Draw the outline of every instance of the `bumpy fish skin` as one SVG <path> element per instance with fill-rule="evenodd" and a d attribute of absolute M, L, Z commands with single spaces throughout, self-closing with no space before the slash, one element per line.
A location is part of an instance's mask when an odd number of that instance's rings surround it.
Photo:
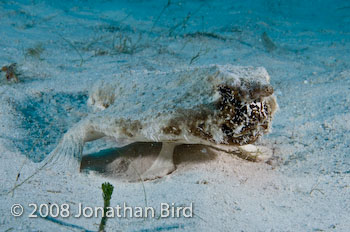
<path fill-rule="evenodd" d="M 108 81 L 97 83 L 91 90 L 88 103 L 96 111 L 69 130 L 51 156 L 58 156 L 54 160 L 62 158 L 66 160 L 73 156 L 80 160 L 85 142 L 97 139 L 105 136 L 112 137 L 117 141 L 138 142 L 164 142 L 162 143 L 220 145 L 240 146 L 252 143 L 265 133 L 269 132 L 273 116 L 277 108 L 276 98 L 273 94 L 273 89 L 269 82 L 270 77 L 264 68 L 245 67 L 229 65 L 210 65 L 197 67 L 185 67 L 169 72 L 138 72 L 132 73 L 128 76 L 123 75 L 115 76 Z M 75 154 L 67 154 L 71 151 Z"/>

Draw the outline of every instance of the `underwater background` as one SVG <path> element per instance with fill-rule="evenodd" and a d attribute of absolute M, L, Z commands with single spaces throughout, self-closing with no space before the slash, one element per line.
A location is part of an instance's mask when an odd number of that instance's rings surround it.
<path fill-rule="evenodd" d="M 119 170 L 111 170 L 107 174 L 96 172 L 66 176 L 43 170 L 11 195 L 2 195 L 0 201 L 0 231 L 78 231 L 82 229 L 97 231 L 99 218 L 62 218 L 63 224 L 40 218 L 27 218 L 31 208 L 27 207 L 24 216 L 16 218 L 10 214 L 11 204 L 18 203 L 73 202 L 74 204 L 103 205 L 100 185 L 107 180 L 116 187 L 111 203 L 126 202 L 131 205 L 145 205 L 158 206 L 160 202 L 194 203 L 196 216 L 192 218 L 144 219 L 109 219 L 106 231 L 337 231 L 347 231 L 350 226 L 350 154 L 350 2 L 345 0 L 236 1 L 202 0 L 183 1 L 179 0 L 147 1 L 138 0 L 124 1 L 65 1 L 0 1 L 0 67 L 17 63 L 19 83 L 8 81 L 2 71 L 0 81 L 0 168 L 1 192 L 6 192 L 13 187 L 20 172 L 19 180 L 33 173 L 40 163 L 57 145 L 64 132 L 92 112 L 87 105 L 88 92 L 97 81 L 108 80 L 122 73 L 128 82 L 135 71 L 170 71 L 183 66 L 198 66 L 212 64 L 230 64 L 243 66 L 266 67 L 280 107 L 273 121 L 272 132 L 257 142 L 274 150 L 274 159 L 267 163 L 254 163 L 222 153 L 214 154 L 204 147 L 183 147 L 178 151 L 177 170 L 167 177 L 152 182 L 130 183 L 117 178 Z M 102 155 L 98 152 L 119 147 L 113 141 L 97 141 L 87 145 L 83 153 Z M 150 149 L 146 144 L 128 150 Z M 79 229 L 68 225 L 79 225 Z"/>

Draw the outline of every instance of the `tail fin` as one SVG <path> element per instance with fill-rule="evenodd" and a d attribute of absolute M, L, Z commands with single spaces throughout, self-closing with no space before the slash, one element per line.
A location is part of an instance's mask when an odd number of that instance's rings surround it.
<path fill-rule="evenodd" d="M 47 158 L 42 162 L 44 167 L 48 167 L 61 172 L 79 172 L 80 168 L 80 162 L 82 158 L 82 154 L 83 150 L 84 142 L 83 138 L 81 136 L 71 132 L 67 132 L 62 139 L 56 148 L 49 154 Z"/>
<path fill-rule="evenodd" d="M 57 171 L 62 172 L 67 172 L 74 173 L 79 172 L 80 166 L 80 162 L 82 157 L 82 153 L 84 144 L 84 141 L 82 137 L 71 132 L 67 132 L 64 136 L 55 150 L 50 153 L 48 157 L 41 162 L 42 165 L 32 174 L 20 183 L 15 185 L 12 189 L 7 192 L 7 195 L 22 185 L 45 168 L 50 168 Z"/>

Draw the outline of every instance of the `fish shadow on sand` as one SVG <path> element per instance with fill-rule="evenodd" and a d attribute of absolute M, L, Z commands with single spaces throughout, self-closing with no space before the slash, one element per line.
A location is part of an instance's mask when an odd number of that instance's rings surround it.
<path fill-rule="evenodd" d="M 116 178 L 122 181 L 134 181 L 140 178 L 142 175 L 152 164 L 161 150 L 161 143 L 156 143 L 136 142 L 123 147 L 106 149 L 95 153 L 84 155 L 80 167 L 81 172 L 86 172 L 93 171 L 105 176 Z M 174 162 L 177 168 L 180 166 L 189 166 L 203 162 L 209 162 L 216 158 L 217 154 L 209 148 L 203 145 L 187 145 L 179 145 L 175 148 L 174 155 Z"/>

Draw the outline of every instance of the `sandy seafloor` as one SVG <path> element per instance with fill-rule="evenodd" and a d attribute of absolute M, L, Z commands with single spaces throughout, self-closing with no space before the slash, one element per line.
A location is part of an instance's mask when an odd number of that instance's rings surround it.
<path fill-rule="evenodd" d="M 21 72 L 20 83 L 9 83 L 2 74 L 0 84 L 0 231 L 64 231 L 97 230 L 101 218 L 58 218 L 57 221 L 39 218 L 28 218 L 31 208 L 27 204 L 68 203 L 73 209 L 80 203 L 87 206 L 103 206 L 101 184 L 107 180 L 115 186 L 111 206 L 125 202 L 131 206 L 158 206 L 162 201 L 179 205 L 194 204 L 194 217 L 161 219 L 113 218 L 108 220 L 106 231 L 350 231 L 350 1 L 204 1 L 160 1 L 37 1 L 0 1 L 0 66 L 16 62 Z M 40 167 L 39 162 L 54 148 L 65 131 L 89 113 L 90 109 L 86 106 L 87 94 L 97 80 L 113 78 L 116 74 L 125 73 L 125 81 L 129 81 L 133 71 L 152 70 L 168 71 L 183 65 L 228 64 L 238 65 L 264 66 L 270 74 L 280 108 L 274 119 L 272 132 L 257 142 L 274 150 L 274 158 L 267 163 L 246 161 L 232 155 L 199 146 L 181 146 L 175 153 L 177 171 L 157 181 L 129 183 L 122 176 L 124 170 L 113 170 L 113 162 L 105 167 L 108 172 L 58 173 L 53 169 L 41 171 L 11 194 L 4 194 L 16 184 L 16 176 L 20 172 L 19 183 Z M 84 155 L 101 155 L 100 150 L 119 146 L 111 141 L 96 141 L 85 146 Z M 142 161 L 138 156 L 147 150 L 159 149 L 159 145 L 151 146 L 140 144 L 125 148 L 123 155 Z M 11 204 L 23 203 L 25 212 L 21 217 L 13 217 L 10 213 Z M 110 152 L 104 157 L 117 157 Z M 105 162 L 101 156 L 98 162 Z M 262 36 L 265 31 L 268 38 Z"/>

